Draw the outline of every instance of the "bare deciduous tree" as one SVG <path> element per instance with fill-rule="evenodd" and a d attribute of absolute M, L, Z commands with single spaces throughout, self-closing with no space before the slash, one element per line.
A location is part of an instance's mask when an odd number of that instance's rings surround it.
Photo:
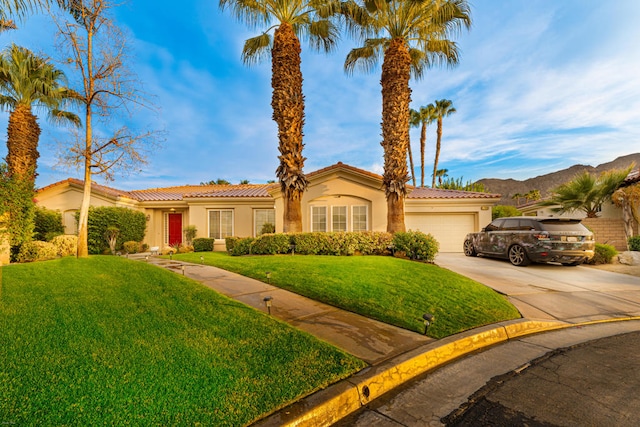
<path fill-rule="evenodd" d="M 133 132 L 125 126 L 116 125 L 124 122 L 131 116 L 133 107 L 149 106 L 138 89 L 140 83 L 125 65 L 127 51 L 126 38 L 110 17 L 111 9 L 118 4 L 108 0 L 69 0 L 68 9 L 72 19 L 56 18 L 61 43 L 60 47 L 68 56 L 68 64 L 74 67 L 78 79 L 76 93 L 84 109 L 84 135 L 77 135 L 75 143 L 62 157 L 62 163 L 84 169 L 84 190 L 78 225 L 78 257 L 88 257 L 87 226 L 91 192 L 92 176 L 101 174 L 107 179 L 113 179 L 114 172 L 125 173 L 139 170 L 146 162 L 145 153 L 156 141 L 158 131 Z"/>

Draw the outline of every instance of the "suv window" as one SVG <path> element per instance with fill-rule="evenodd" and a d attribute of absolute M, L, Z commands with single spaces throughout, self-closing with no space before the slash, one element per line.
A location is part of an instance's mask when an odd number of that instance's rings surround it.
<path fill-rule="evenodd" d="M 582 224 L 578 220 L 577 222 L 559 221 L 552 222 L 541 222 L 542 229 L 547 231 L 554 232 L 562 231 L 571 232 L 579 232 L 589 234 L 589 230 Z"/>
<path fill-rule="evenodd" d="M 501 228 L 503 229 L 501 230 L 515 231 L 519 230 L 519 220 L 517 219 L 506 219 L 504 223 Z"/>
<path fill-rule="evenodd" d="M 501 229 L 502 223 L 506 220 L 502 219 L 498 219 L 493 221 L 486 227 L 485 226 L 485 231 L 496 231 Z"/>

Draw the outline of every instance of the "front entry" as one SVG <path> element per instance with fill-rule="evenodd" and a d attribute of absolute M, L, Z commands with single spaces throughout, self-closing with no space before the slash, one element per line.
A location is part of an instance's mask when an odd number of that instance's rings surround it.
<path fill-rule="evenodd" d="M 169 245 L 176 245 L 182 243 L 182 214 L 178 213 L 169 213 L 168 216 L 168 241 Z"/>

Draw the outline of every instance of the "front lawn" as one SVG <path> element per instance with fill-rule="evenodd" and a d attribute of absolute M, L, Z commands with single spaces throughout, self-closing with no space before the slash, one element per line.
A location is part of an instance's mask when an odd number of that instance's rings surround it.
<path fill-rule="evenodd" d="M 201 252 L 174 255 L 173 258 L 200 264 L 200 256 L 204 257 L 205 263 L 267 282 L 266 272 L 271 272 L 271 284 L 332 305 L 414 331 L 422 333 L 424 329 L 422 315 L 427 312 L 435 315 L 435 321 L 428 331 L 430 336 L 440 338 L 480 326 L 521 317 L 519 312 L 504 296 L 483 285 L 465 277 L 434 265 L 383 256 L 320 256 L 304 255 L 246 256 L 234 257 L 222 252 Z"/>
<path fill-rule="evenodd" d="M 39 263 L 5 266 L 0 269 L 0 422 L 9 425 L 201 425 L 234 426 L 244 425 L 264 414 L 349 375 L 366 366 L 363 362 L 260 312 L 222 296 L 184 277 L 150 265 L 117 257 L 92 257 L 88 259 L 67 258 Z"/>

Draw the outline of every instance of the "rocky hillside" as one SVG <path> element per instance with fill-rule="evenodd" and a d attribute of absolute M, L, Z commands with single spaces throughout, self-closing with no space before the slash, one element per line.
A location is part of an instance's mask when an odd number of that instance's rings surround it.
<path fill-rule="evenodd" d="M 610 162 L 602 164 L 596 167 L 585 165 L 575 165 L 563 170 L 539 176 L 522 181 L 511 179 L 482 179 L 477 182 L 484 184 L 486 190 L 492 193 L 498 193 L 503 196 L 499 204 L 510 205 L 515 205 L 516 201 L 511 198 L 516 193 L 524 194 L 532 190 L 539 190 L 543 198 L 548 196 L 551 190 L 557 186 L 569 181 L 577 174 L 585 170 L 596 174 L 613 169 L 619 169 L 626 168 L 633 162 L 640 167 L 640 153 L 635 153 L 630 155 L 619 157 Z"/>

